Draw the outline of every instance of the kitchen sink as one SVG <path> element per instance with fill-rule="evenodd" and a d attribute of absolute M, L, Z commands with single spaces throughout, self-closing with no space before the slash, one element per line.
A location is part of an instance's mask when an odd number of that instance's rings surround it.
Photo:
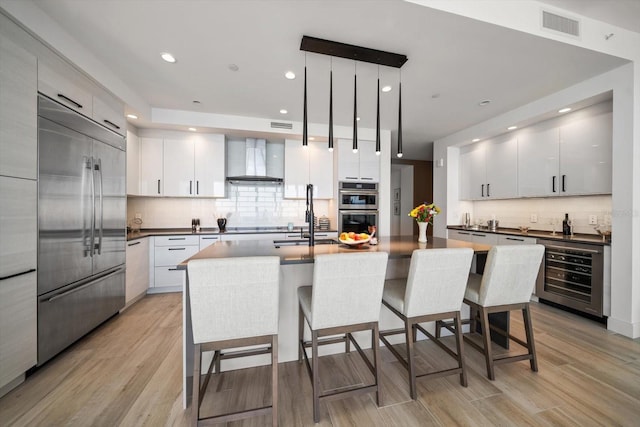
<path fill-rule="evenodd" d="M 308 245 L 309 241 L 308 239 L 297 239 L 293 240 L 289 239 L 290 240 L 274 240 L 274 248 L 278 248 L 282 246 L 297 246 L 299 245 L 304 246 Z M 328 239 L 315 239 L 314 243 L 317 245 L 338 244 L 337 240 L 333 239 Z"/>

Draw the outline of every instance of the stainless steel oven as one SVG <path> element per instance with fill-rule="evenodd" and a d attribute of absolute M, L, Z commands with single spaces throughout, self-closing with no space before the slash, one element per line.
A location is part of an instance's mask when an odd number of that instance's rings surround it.
<path fill-rule="evenodd" d="M 376 183 L 344 182 L 339 182 L 339 204 L 338 208 L 341 210 L 378 210 L 378 189 Z"/>
<path fill-rule="evenodd" d="M 369 232 L 369 226 L 378 226 L 378 210 L 339 210 L 339 232 L 357 232 L 355 233 Z"/>
<path fill-rule="evenodd" d="M 537 282 L 536 295 L 541 299 L 562 305 L 599 317 L 604 316 L 603 307 L 603 246 L 561 242 L 549 240 L 539 240 L 538 243 L 545 245 L 544 270 L 544 279 Z"/>

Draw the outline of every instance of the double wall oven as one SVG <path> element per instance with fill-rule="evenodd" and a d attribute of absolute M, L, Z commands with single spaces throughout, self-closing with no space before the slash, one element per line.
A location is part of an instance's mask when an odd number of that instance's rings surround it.
<path fill-rule="evenodd" d="M 339 232 L 369 232 L 369 226 L 378 226 L 378 207 L 379 199 L 377 183 L 345 182 L 339 182 L 339 206 L 338 224 Z"/>

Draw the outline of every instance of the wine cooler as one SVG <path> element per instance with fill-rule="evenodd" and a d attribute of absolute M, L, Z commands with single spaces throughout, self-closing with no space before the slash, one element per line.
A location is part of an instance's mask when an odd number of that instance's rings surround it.
<path fill-rule="evenodd" d="M 603 316 L 603 246 L 545 240 L 538 240 L 538 243 L 545 245 L 544 268 L 544 276 L 543 280 L 538 281 L 536 293 L 538 298 L 569 307 L 588 314 L 599 317 Z"/>

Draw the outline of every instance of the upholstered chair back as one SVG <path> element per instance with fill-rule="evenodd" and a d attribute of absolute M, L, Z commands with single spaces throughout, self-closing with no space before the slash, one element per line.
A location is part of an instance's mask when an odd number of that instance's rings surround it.
<path fill-rule="evenodd" d="M 418 249 L 413 252 L 411 259 L 404 300 L 404 316 L 409 317 L 455 311 L 460 311 L 465 292 L 474 250 L 467 248 L 451 249 Z"/>
<path fill-rule="evenodd" d="M 314 263 L 311 309 L 312 317 L 309 322 L 312 329 L 321 329 L 336 326 L 341 326 L 378 321 L 386 271 L 388 254 L 384 252 L 356 252 L 348 253 L 316 255 Z"/>
<path fill-rule="evenodd" d="M 478 295 L 478 303 L 483 306 L 493 306 L 528 302 L 533 291 L 544 252 L 544 245 L 511 245 L 495 246 L 489 251 L 486 262 Z"/>
<path fill-rule="evenodd" d="M 232 339 L 278 334 L 280 267 L 280 258 L 273 256 L 258 257 L 230 258 L 193 260 L 188 263 L 187 271 L 189 283 L 189 298 L 191 311 L 194 344 Z"/>

